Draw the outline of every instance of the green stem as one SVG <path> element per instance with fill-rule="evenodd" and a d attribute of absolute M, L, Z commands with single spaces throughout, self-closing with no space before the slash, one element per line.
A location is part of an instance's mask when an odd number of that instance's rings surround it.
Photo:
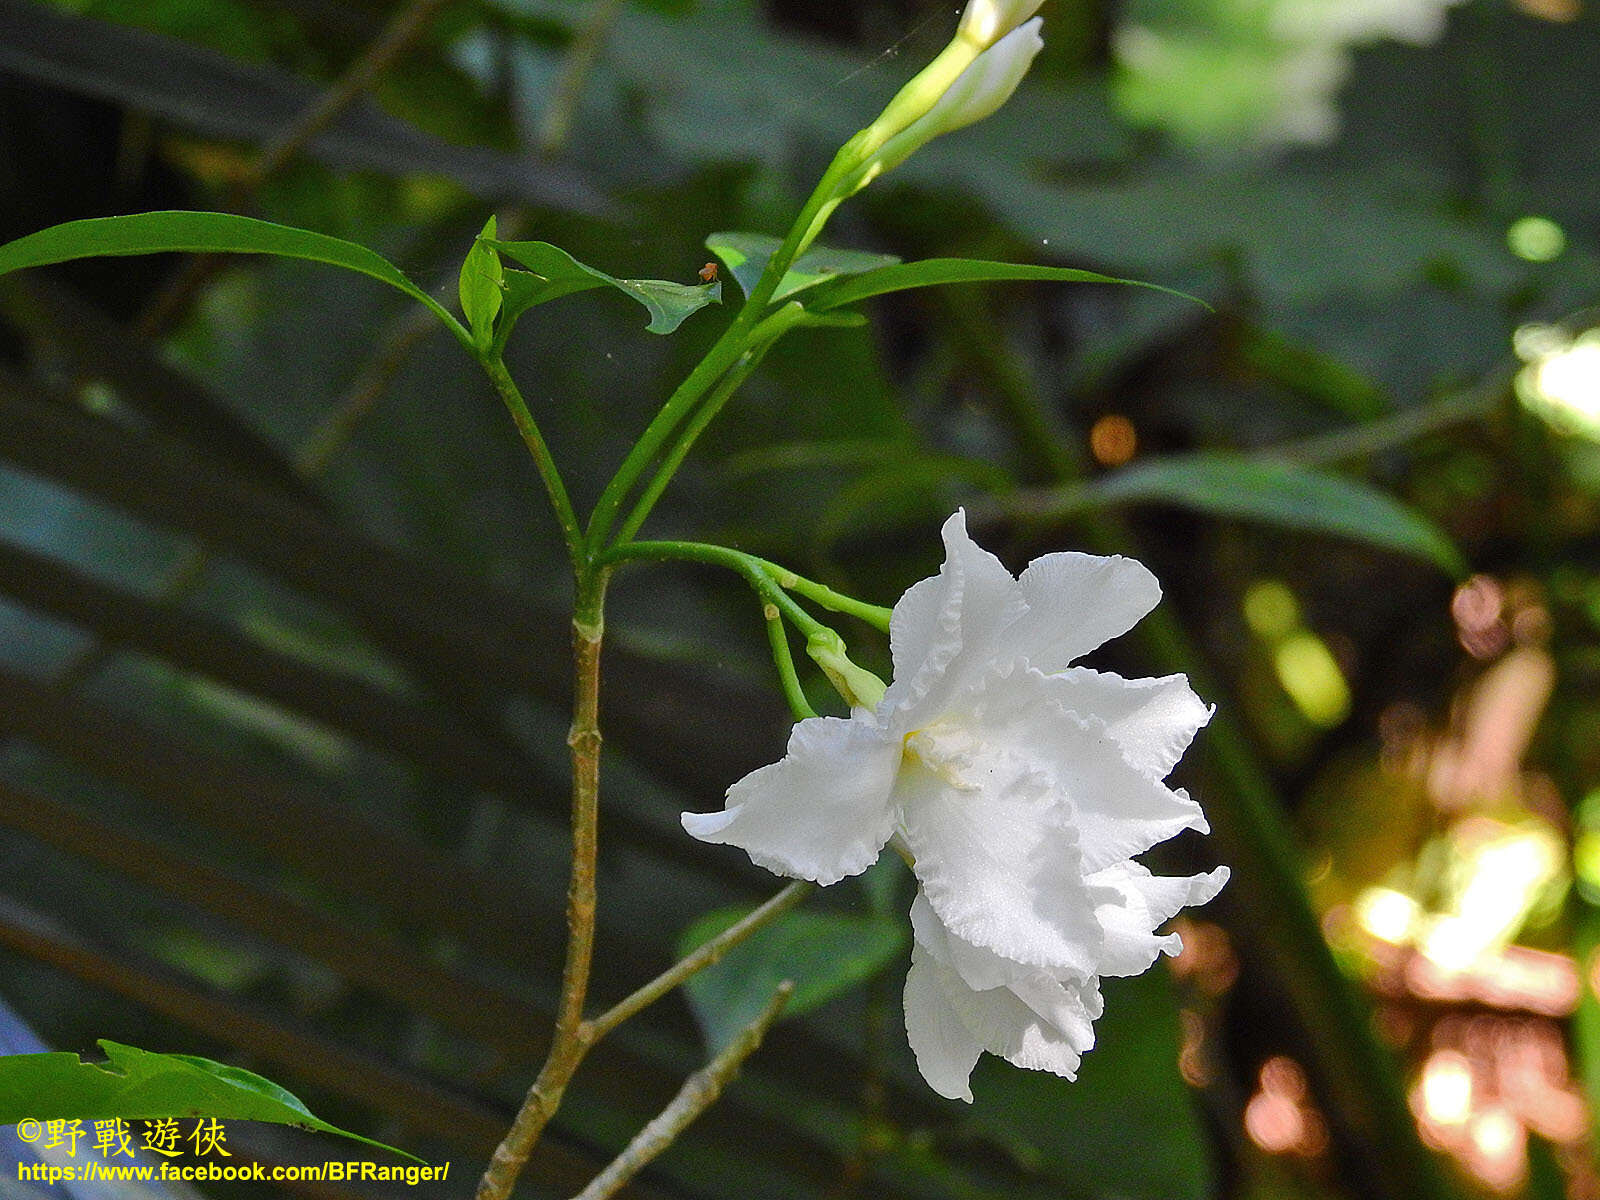
<path fill-rule="evenodd" d="M 726 547 L 703 543 L 679 541 L 646 541 L 628 543 L 614 547 L 601 556 L 599 563 L 608 567 L 628 560 L 674 561 L 697 562 L 729 568 L 744 577 L 763 599 L 778 609 L 803 636 L 824 635 L 832 632 L 803 609 L 779 587 L 767 570 L 770 565 L 755 556 Z"/>
<path fill-rule="evenodd" d="M 728 548 L 701 543 L 664 541 L 660 542 L 627 542 L 612 549 L 601 560 L 607 568 L 627 560 L 682 561 L 700 562 L 729 568 L 742 576 L 756 592 L 762 603 L 769 641 L 783 691 L 792 713 L 798 721 L 817 715 L 810 705 L 797 674 L 784 623 L 785 618 L 810 640 L 814 636 L 836 639 L 838 635 L 814 619 L 789 597 L 774 579 L 773 572 L 782 570 L 754 556 Z"/>
<path fill-rule="evenodd" d="M 770 647 L 779 675 L 781 686 L 792 714 L 797 721 L 811 718 L 817 715 L 811 706 L 798 676 L 788 639 L 787 630 L 777 606 L 763 600 L 763 614 L 767 628 Z"/>
<path fill-rule="evenodd" d="M 893 609 L 872 604 L 840 593 L 820 583 L 810 580 L 776 564 L 757 559 L 761 566 L 780 587 L 797 593 L 830 611 L 856 617 L 884 633 L 889 633 Z"/>
<path fill-rule="evenodd" d="M 753 343 L 767 307 L 795 258 L 820 230 L 839 199 L 834 194 L 840 181 L 856 163 L 855 138 L 841 149 L 800 212 L 779 249 L 775 252 L 735 319 L 658 412 L 601 495 L 588 527 L 588 544 L 598 547 L 605 545 L 625 499 L 671 435 L 690 414 L 698 402 L 736 365 Z"/>
<path fill-rule="evenodd" d="M 497 356 L 479 359 L 509 412 L 518 431 L 532 456 L 562 530 L 573 568 L 581 577 L 587 569 L 587 546 L 582 527 L 573 508 L 564 483 L 541 432 L 526 403 L 501 358 Z"/>
<path fill-rule="evenodd" d="M 616 536 L 616 544 L 624 544 L 632 540 L 682 464 L 698 438 L 742 384 L 757 368 L 771 347 L 786 332 L 805 317 L 805 310 L 798 301 L 791 301 L 762 321 L 750 334 L 749 345 L 736 363 L 720 380 L 696 411 L 670 450 Z"/>

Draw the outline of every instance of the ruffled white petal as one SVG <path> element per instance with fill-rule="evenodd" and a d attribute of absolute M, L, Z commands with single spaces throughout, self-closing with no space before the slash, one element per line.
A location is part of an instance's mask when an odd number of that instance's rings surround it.
<path fill-rule="evenodd" d="M 1146 786 L 1138 790 L 1130 785 L 1120 792 L 1110 790 L 1103 780 L 1120 772 L 1101 764 L 1087 764 L 1081 773 L 1085 781 L 1076 784 L 1074 794 L 1085 796 L 1080 812 L 1080 840 L 1084 870 L 1090 872 L 1137 855 L 1189 828 L 1207 834 L 1210 828 L 1198 804 L 1182 789 L 1170 789 L 1146 778 Z M 1111 788 L 1121 782 L 1112 778 Z"/>
<path fill-rule="evenodd" d="M 1087 880 L 1093 887 L 1108 889 L 1095 912 L 1106 934 L 1099 973 L 1108 976 L 1138 975 L 1149 968 L 1162 953 L 1175 956 L 1182 951 L 1181 939 L 1177 933 L 1158 934 L 1154 931 L 1184 908 L 1208 903 L 1222 888 L 1230 876 L 1226 867 L 1187 877 L 1163 877 L 1153 875 L 1139 863 L 1129 861 L 1096 872 Z"/>
<path fill-rule="evenodd" d="M 1128 631 L 1160 601 L 1160 586 L 1151 572 L 1137 561 L 1121 556 L 1103 557 L 1074 552 L 1048 554 L 1034 560 L 1016 582 L 1027 611 L 1011 622 L 999 641 L 996 658 L 1024 657 L 1032 665 L 1049 674 L 1065 669 L 1070 663 L 1109 640 Z"/>
<path fill-rule="evenodd" d="M 976 1046 L 1025 1068 L 1047 1070 L 1070 1079 L 1074 1078 L 1083 1052 L 1093 1046 L 1092 1020 L 1100 1013 L 1100 997 L 1095 982 L 1059 981 L 1042 972 L 997 959 L 989 965 L 1012 980 L 992 987 L 976 987 L 957 965 L 962 956 L 962 940 L 944 928 L 926 899 L 920 893 L 912 912 L 915 935 L 912 971 L 918 976 L 917 987 L 941 992 L 947 1021 L 952 1014 Z M 987 951 L 968 946 L 969 960 L 983 961 Z"/>
<path fill-rule="evenodd" d="M 686 831 L 705 842 L 739 846 L 758 865 L 777 873 L 827 885 L 867 869 L 875 860 L 894 829 L 894 812 L 889 802 L 902 749 L 868 714 L 849 718 L 810 718 L 793 726 L 785 758 L 746 775 L 729 789 L 724 812 L 681 815 Z"/>
<path fill-rule="evenodd" d="M 895 678 L 878 709 L 893 729 L 904 732 L 934 719 L 971 678 L 989 666 L 995 639 L 1022 611 L 1021 594 L 1014 579 L 997 558 L 977 545 L 966 532 L 964 512 L 957 510 L 941 529 L 947 555 L 938 575 L 914 584 L 893 608 L 890 633 Z"/>
<path fill-rule="evenodd" d="M 921 946 L 914 945 L 911 965 L 904 991 L 904 1005 L 908 1040 L 922 1075 L 935 1092 L 944 1097 L 973 1102 L 968 1079 L 981 1053 L 981 1048 L 961 1020 L 936 976 L 940 969 Z"/>
<path fill-rule="evenodd" d="M 952 968 L 965 987 L 978 993 L 1000 988 L 1008 989 L 1038 1017 L 1050 1024 L 1080 1052 L 1093 1045 L 1092 1021 L 1101 1015 L 1101 999 L 1096 985 L 1060 980 L 1043 971 L 1001 957 L 985 947 L 974 945 L 951 932 L 938 916 L 920 887 L 910 913 L 914 938 L 938 962 Z"/>
<path fill-rule="evenodd" d="M 1052 774 L 1059 794 L 1072 809 L 1083 872 L 1094 872 L 1132 857 L 1186 829 L 1209 830 L 1200 808 L 1183 790 L 1173 790 L 1129 760 L 1120 741 L 1097 715 L 1083 715 L 1067 707 L 1075 698 L 1072 679 L 1045 675 L 1033 667 L 1018 665 L 987 680 L 987 692 L 1007 696 L 1016 704 L 1024 704 L 1035 730 L 1029 743 L 1036 760 Z"/>
<path fill-rule="evenodd" d="M 1081 667 L 1071 667 L 1055 675 L 1052 695 L 1066 708 L 1084 717 L 1094 716 L 1105 723 L 1108 734 L 1117 741 L 1128 761 L 1154 779 L 1165 779 L 1182 756 L 1198 731 L 1208 722 L 1214 710 L 1202 702 L 1182 675 L 1153 678 L 1130 679 Z"/>
<path fill-rule="evenodd" d="M 1077 831 L 1053 761 L 1040 749 L 1080 724 L 1048 700 L 1044 675 L 1017 670 L 991 674 L 970 696 L 961 722 L 933 726 L 910 736 L 896 786 L 901 832 L 915 862 L 914 870 L 939 918 L 958 936 L 1019 963 L 1085 978 L 1092 974 L 1101 939 L 1091 897 L 1083 881 Z M 1123 762 L 1125 773 L 1143 779 Z"/>
<path fill-rule="evenodd" d="M 919 886 L 910 913 L 914 940 L 929 951 L 937 961 L 951 966 L 968 986 L 976 991 L 1006 986 L 1019 977 L 1022 969 L 1015 963 L 984 947 L 978 946 L 952 935 L 933 909 L 924 891 Z"/>

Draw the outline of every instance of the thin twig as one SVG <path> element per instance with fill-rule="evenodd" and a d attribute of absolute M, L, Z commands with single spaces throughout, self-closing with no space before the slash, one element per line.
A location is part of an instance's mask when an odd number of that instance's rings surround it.
<path fill-rule="evenodd" d="M 383 338 L 380 350 L 368 360 L 339 401 L 296 452 L 294 462 L 297 472 L 306 478 L 317 478 L 325 472 L 387 392 L 421 342 L 438 330 L 437 320 L 429 310 L 415 305 L 408 308 L 393 323 Z"/>
<path fill-rule="evenodd" d="M 523 1106 L 479 1186 L 477 1200 L 504 1200 L 535 1146 L 543 1128 L 558 1107 L 564 1088 L 589 1051 L 606 1035 L 700 971 L 720 960 L 729 950 L 794 907 L 815 888 L 810 882 L 793 882 L 756 909 L 592 1021 L 580 1022 L 571 1043 L 562 1040 L 558 1021 L 558 1037 L 543 1068 L 524 1101 Z M 592 925 L 586 936 L 592 950 Z"/>
<path fill-rule="evenodd" d="M 774 896 L 723 932 L 705 942 L 686 957 L 598 1017 L 585 1023 L 583 1036 L 586 1044 L 592 1046 L 616 1027 L 680 985 L 695 974 L 719 961 L 729 950 L 749 936 L 801 902 L 815 887 L 810 882 L 798 881 L 788 885 Z"/>
<path fill-rule="evenodd" d="M 375 85 L 380 78 L 418 41 L 432 20 L 451 0 L 415 0 L 400 12 L 333 85 L 327 89 L 262 151 L 240 186 L 249 191 L 243 196 L 235 195 L 237 200 L 244 199 L 295 159 L 322 132 Z"/>
<path fill-rule="evenodd" d="M 645 1166 L 670 1146 L 677 1136 L 717 1100 L 725 1088 L 736 1076 L 742 1064 L 758 1047 L 793 992 L 794 983 L 782 982 L 760 1015 L 750 1024 L 704 1068 L 690 1077 L 667 1107 L 641 1130 L 618 1157 L 577 1196 L 574 1200 L 604 1200 L 613 1195 Z"/>

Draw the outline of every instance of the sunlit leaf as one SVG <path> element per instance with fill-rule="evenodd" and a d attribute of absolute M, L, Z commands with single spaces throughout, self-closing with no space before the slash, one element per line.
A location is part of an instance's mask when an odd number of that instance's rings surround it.
<path fill-rule="evenodd" d="M 762 1011 L 778 984 L 787 979 L 797 986 L 782 1014 L 786 1019 L 809 1012 L 870 979 L 902 953 L 906 940 L 905 922 L 890 918 L 798 911 L 787 914 L 730 950 L 720 962 L 694 976 L 686 986 L 688 998 L 710 1046 L 723 1046 Z M 683 955 L 720 933 L 747 914 L 747 908 L 718 909 L 699 918 L 681 936 L 678 948 Z"/>
<path fill-rule="evenodd" d="M 1134 465 L 1040 504 L 1030 500 L 1021 505 L 1029 511 L 1052 510 L 1061 513 L 1108 504 L 1163 502 L 1212 514 L 1262 522 L 1287 528 L 1334 534 L 1434 562 L 1452 575 L 1465 573 L 1461 556 L 1447 536 L 1429 519 L 1368 484 L 1284 461 L 1224 452 L 1156 459 Z"/>
<path fill-rule="evenodd" d="M 900 263 L 897 256 L 814 246 L 794 262 L 774 293 L 774 300 L 782 300 L 799 292 L 841 277 L 856 275 Z M 723 232 L 709 236 L 705 244 L 725 265 L 748 296 L 781 244 L 781 239 L 757 233 Z"/>
<path fill-rule="evenodd" d="M 1201 305 L 1205 302 L 1174 289 L 1135 280 L 1117 278 L 1079 269 L 954 258 L 940 258 L 881 267 L 845 278 L 835 279 L 819 286 L 808 299 L 808 306 L 818 310 L 834 308 L 886 293 L 923 287 L 963 283 L 1013 281 L 1083 282 L 1143 287 L 1192 300 Z"/>
<path fill-rule="evenodd" d="M 272 1082 L 249 1071 L 193 1056 L 155 1053 L 103 1039 L 97 1042 L 109 1059 L 105 1064 L 85 1063 L 74 1053 L 46 1053 L 0 1056 L 0 1126 L 28 1119 L 130 1120 L 198 1117 L 269 1122 L 334 1134 L 420 1161 L 406 1152 L 340 1128 L 314 1116 L 298 1098 Z"/>
<path fill-rule="evenodd" d="M 644 306 L 652 316 L 647 330 L 660 334 L 673 333 L 687 317 L 707 305 L 721 302 L 721 284 L 688 285 L 669 281 L 618 278 L 580 262 L 565 251 L 549 243 L 537 241 L 493 242 L 488 244 L 516 260 L 532 273 L 507 271 L 506 320 L 514 319 L 531 307 L 572 293 L 608 286 L 620 291 Z"/>
<path fill-rule="evenodd" d="M 264 254 L 336 265 L 384 282 L 430 308 L 464 344 L 471 340 L 458 321 L 424 290 L 376 252 L 358 244 L 311 231 L 227 213 L 183 211 L 160 211 L 115 217 L 86 219 L 53 226 L 0 246 L 0 275 L 21 269 L 92 257 L 141 255 L 167 252 Z"/>

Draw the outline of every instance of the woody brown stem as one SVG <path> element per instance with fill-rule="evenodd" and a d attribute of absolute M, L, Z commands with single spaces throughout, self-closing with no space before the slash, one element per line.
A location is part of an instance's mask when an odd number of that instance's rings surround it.
<path fill-rule="evenodd" d="M 604 596 L 608 575 L 603 569 L 589 573 L 581 582 L 573 626 L 573 653 L 575 673 L 574 714 L 568 738 L 573 775 L 572 798 L 573 855 L 567 902 L 568 943 L 554 1033 L 546 1061 L 479 1183 L 476 1200 L 505 1200 L 509 1197 L 543 1130 L 559 1106 L 566 1087 L 588 1049 L 583 1033 L 583 1015 L 593 954 L 596 906 L 596 864 L 598 844 L 598 804 L 601 740 L 598 711 Z"/>

